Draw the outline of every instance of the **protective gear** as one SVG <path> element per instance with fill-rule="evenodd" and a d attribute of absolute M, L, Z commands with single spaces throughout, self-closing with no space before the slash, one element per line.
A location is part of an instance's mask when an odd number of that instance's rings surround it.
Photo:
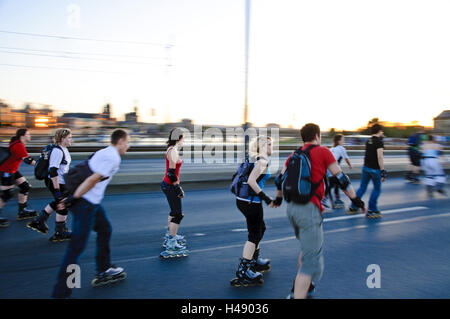
<path fill-rule="evenodd" d="M 177 196 L 177 197 L 181 198 L 184 197 L 184 192 L 180 185 L 179 184 L 175 184 L 177 185 L 174 185 L 174 189 Z"/>
<path fill-rule="evenodd" d="M 281 205 L 283 198 L 281 197 L 276 197 L 276 198 L 273 202 L 274 205 L 279 206 Z"/>
<path fill-rule="evenodd" d="M 49 174 L 50 178 L 57 177 L 58 175 L 58 169 L 55 167 L 51 167 L 49 170 Z"/>
<path fill-rule="evenodd" d="M 365 206 L 364 202 L 357 196 L 355 198 L 351 198 L 351 200 L 354 206 L 358 207 L 359 208 L 363 209 Z"/>
<path fill-rule="evenodd" d="M 2 195 L 0 197 L 3 201 L 5 203 L 10 200 L 13 196 L 12 191 L 12 189 L 7 189 L 2 191 Z"/>
<path fill-rule="evenodd" d="M 267 205 L 270 205 L 271 204 L 273 200 L 269 197 L 262 191 L 261 192 L 256 195 L 258 195 L 260 199 L 265 201 Z"/>
<path fill-rule="evenodd" d="M 53 195 L 56 201 L 58 201 L 58 202 L 62 200 L 63 198 L 62 199 L 62 194 L 60 190 L 61 189 L 55 189 L 53 193 Z"/>
<path fill-rule="evenodd" d="M 169 168 L 168 171 L 167 176 L 170 180 L 173 183 L 177 181 L 178 179 L 176 175 L 175 169 L 173 168 Z"/>
<path fill-rule="evenodd" d="M 31 165 L 34 160 L 32 157 L 28 157 L 24 159 L 23 162 L 29 165 Z"/>
<path fill-rule="evenodd" d="M 340 173 L 336 175 L 337 180 L 339 187 L 343 190 L 347 190 L 348 186 L 351 184 L 350 180 L 348 176 L 342 172 L 340 172 Z"/>
<path fill-rule="evenodd" d="M 277 190 L 281 190 L 282 188 L 282 176 L 284 176 L 280 173 L 275 179 L 274 182 L 276 186 Z"/>
<path fill-rule="evenodd" d="M 185 217 L 184 216 L 183 214 L 178 214 L 174 216 L 172 216 L 171 222 L 176 224 L 180 224 L 181 220 Z"/>
<path fill-rule="evenodd" d="M 19 193 L 24 195 L 28 195 L 29 192 L 31 188 L 31 185 L 26 181 L 24 182 L 19 185 L 18 186 L 20 190 Z"/>
<path fill-rule="evenodd" d="M 386 179 L 387 177 L 387 171 L 385 170 L 381 170 L 381 178 L 382 178 Z"/>

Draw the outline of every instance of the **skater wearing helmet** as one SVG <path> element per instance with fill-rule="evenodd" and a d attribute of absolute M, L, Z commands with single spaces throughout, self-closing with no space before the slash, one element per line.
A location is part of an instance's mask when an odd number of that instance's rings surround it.
<path fill-rule="evenodd" d="M 12 189 L 16 184 L 19 188 L 18 201 L 18 211 L 17 220 L 23 220 L 32 218 L 37 216 L 37 212 L 27 208 L 27 202 L 28 196 L 31 186 L 25 178 L 21 174 L 18 169 L 22 161 L 30 165 L 35 165 L 35 161 L 28 155 L 25 145 L 31 141 L 31 137 L 30 132 L 26 129 L 18 129 L 15 136 L 12 137 L 9 146 L 10 155 L 0 166 L 1 186 L 0 188 L 2 192 L 0 198 L 0 215 L 1 217 L 1 211 L 4 206 L 12 197 Z M 5 227 L 9 226 L 9 222 L 7 218 L 0 217 L 0 222 L 0 226 Z"/>
<path fill-rule="evenodd" d="M 263 278 L 262 273 L 266 271 L 270 271 L 270 260 L 261 258 L 259 244 L 262 239 L 266 229 L 263 212 L 263 200 L 269 207 L 277 207 L 281 205 L 282 197 L 277 197 L 275 201 L 263 192 L 265 182 L 270 178 L 269 163 L 269 158 L 272 153 L 272 138 L 264 136 L 259 136 L 250 143 L 249 150 L 250 160 L 254 165 L 247 182 L 254 194 L 244 198 L 236 196 L 236 203 L 237 207 L 246 219 L 248 234 L 248 239 L 245 244 L 236 273 L 236 278 L 231 281 L 231 285 L 237 287 L 258 284 L 263 284 Z"/>
<path fill-rule="evenodd" d="M 79 176 L 87 176 L 71 195 L 63 199 L 57 206 L 58 211 L 69 207 L 73 217 L 73 233 L 58 273 L 57 281 L 52 294 L 53 298 L 69 298 L 72 291 L 67 285 L 67 280 L 70 274 L 67 267 L 77 263 L 86 246 L 90 232 L 93 228 L 97 234 L 96 270 L 97 274 L 91 283 L 94 287 L 125 279 L 126 275 L 123 268 L 117 267 L 111 263 L 110 246 L 110 240 L 112 232 L 112 228 L 105 211 L 101 204 L 107 186 L 119 169 L 121 158 L 129 148 L 129 136 L 124 130 L 118 129 L 111 134 L 111 145 L 94 153 L 88 160 L 72 168 Z"/>
<path fill-rule="evenodd" d="M 57 204 L 62 199 L 66 192 L 64 177 L 64 175 L 68 172 L 71 161 L 71 157 L 67 148 L 72 144 L 72 135 L 70 129 L 59 129 L 55 132 L 54 139 L 54 146 L 50 153 L 48 175 L 45 179 L 45 184 L 54 198 L 54 200 L 47 205 L 36 219 L 26 226 L 41 233 L 45 234 L 49 231 L 46 222 L 51 214 L 56 211 L 55 222 L 55 232 L 53 236 L 51 236 L 50 241 L 54 242 L 70 240 L 71 236 L 71 232 L 66 228 L 66 221 L 68 213 L 67 208 L 62 210 L 57 210 Z"/>
<path fill-rule="evenodd" d="M 446 175 L 439 160 L 439 156 L 441 153 L 441 146 L 434 140 L 432 135 L 427 135 L 426 138 L 421 147 L 422 158 L 421 162 L 421 166 L 424 172 L 425 176 L 425 182 L 427 193 L 429 198 L 433 198 L 435 191 L 445 196 L 446 196 L 445 187 L 446 179 Z"/>
<path fill-rule="evenodd" d="M 179 128 L 175 128 L 170 131 L 168 141 L 166 142 L 168 147 L 165 155 L 166 169 L 165 174 L 161 184 L 161 188 L 167 199 L 170 208 L 170 212 L 168 218 L 168 229 L 165 235 L 163 245 L 164 251 L 161 252 L 160 257 L 163 258 L 180 257 L 187 256 L 189 252 L 186 248 L 186 241 L 184 236 L 178 235 L 179 226 L 184 216 L 182 209 L 182 203 L 181 199 L 184 198 L 184 192 L 180 185 L 179 175 L 182 164 L 182 159 L 180 158 L 179 151 L 182 146 L 184 141 L 182 132 Z"/>

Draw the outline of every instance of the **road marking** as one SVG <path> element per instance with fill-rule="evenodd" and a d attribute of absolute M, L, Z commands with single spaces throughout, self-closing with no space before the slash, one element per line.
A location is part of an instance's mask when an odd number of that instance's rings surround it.
<path fill-rule="evenodd" d="M 204 236 L 207 234 L 201 233 L 197 233 L 193 234 L 193 236 L 202 237 L 200 236 Z"/>
<path fill-rule="evenodd" d="M 233 229 L 230 231 L 235 232 L 245 232 L 248 230 L 244 228 L 239 228 L 237 229 Z"/>
<path fill-rule="evenodd" d="M 380 222 L 376 224 L 377 226 L 386 225 L 392 225 L 396 224 L 413 222 L 436 218 L 443 217 L 450 217 L 450 211 L 449 213 L 445 213 L 433 215 L 414 217 L 411 218 L 393 221 Z M 190 253 L 196 253 L 220 250 L 234 248 L 243 248 L 243 243 L 237 244 L 224 246 L 207 248 L 203 249 L 190 250 Z M 332 230 L 324 231 L 324 234 L 343 232 L 358 229 L 362 229 L 367 228 L 374 225 L 372 224 L 365 225 L 360 225 L 349 227 Z M 118 260 L 117 263 L 123 263 L 141 261 L 149 260 L 154 259 L 159 259 L 159 256 L 150 256 L 148 257 L 134 258 L 132 259 Z M 286 241 L 292 240 L 297 238 L 294 236 L 285 237 L 271 240 L 261 241 L 261 244 L 267 244 Z M 393 210 L 389 213 L 404 211 L 407 209 L 399 209 L 397 210 Z M 94 264 L 93 262 L 88 264 Z M 355 217 L 353 216 L 347 216 L 350 217 Z"/>
<path fill-rule="evenodd" d="M 408 211 L 414 211 L 428 209 L 428 207 L 422 206 L 413 206 L 415 207 L 403 208 L 395 209 L 383 211 L 382 212 L 383 215 L 387 215 L 390 214 L 403 212 Z M 322 221 L 325 222 L 336 221 L 341 220 L 345 220 L 357 218 L 364 218 L 365 216 L 364 214 L 358 213 L 360 214 L 352 215 L 340 216 L 338 217 L 326 218 Z"/>

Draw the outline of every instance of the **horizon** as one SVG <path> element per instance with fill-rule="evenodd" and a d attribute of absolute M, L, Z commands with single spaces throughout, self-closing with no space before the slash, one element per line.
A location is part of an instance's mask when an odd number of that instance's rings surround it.
<path fill-rule="evenodd" d="M 187 3 L 180 0 L 163 0 L 118 2 L 112 1 L 62 1 L 57 3 L 47 0 L 38 3 L 28 0 L 20 2 L 5 0 L 0 3 L 0 91 L 8 103 L 21 106 L 28 101 L 49 105 L 62 112 L 73 111 L 91 113 L 107 103 L 112 105 L 113 117 L 120 118 L 138 105 L 141 121 L 152 123 L 174 122 L 185 117 L 204 125 L 239 125 L 243 123 L 244 99 L 244 47 L 245 1 L 194 0 Z M 298 128 L 309 122 L 317 123 L 325 130 L 357 130 L 375 117 L 394 123 L 410 123 L 414 121 L 425 127 L 433 127 L 433 118 L 449 107 L 450 98 L 447 92 L 450 85 L 450 46 L 445 40 L 448 36 L 450 3 L 438 0 L 431 5 L 427 1 L 385 0 L 376 2 L 347 0 L 336 3 L 330 0 L 318 2 L 261 0 L 252 2 L 250 23 L 249 108 L 249 121 L 258 127 L 275 122 L 282 127 Z"/>

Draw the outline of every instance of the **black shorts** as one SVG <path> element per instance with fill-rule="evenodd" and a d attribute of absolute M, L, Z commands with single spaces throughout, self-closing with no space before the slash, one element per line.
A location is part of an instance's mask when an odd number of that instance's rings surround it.
<path fill-rule="evenodd" d="M 411 163 L 413 166 L 417 166 L 420 167 L 421 165 L 420 163 L 421 159 L 421 155 L 419 151 L 415 149 L 411 148 L 409 148 L 409 155 Z"/>
<path fill-rule="evenodd" d="M 16 173 L 12 173 L 0 172 L 1 178 L 1 186 L 13 186 L 15 183 L 15 181 L 24 176 L 18 171 L 14 172 Z"/>

